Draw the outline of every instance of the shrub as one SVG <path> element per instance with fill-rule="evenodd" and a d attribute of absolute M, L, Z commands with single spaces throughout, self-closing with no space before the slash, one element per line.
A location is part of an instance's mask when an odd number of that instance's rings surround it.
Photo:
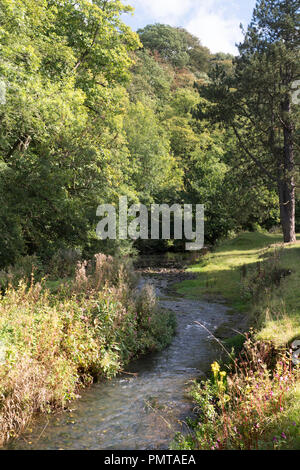
<path fill-rule="evenodd" d="M 52 257 L 48 264 L 47 271 L 53 279 L 70 277 L 74 276 L 77 264 L 81 258 L 81 254 L 80 250 L 72 249 L 59 249 Z"/>
<path fill-rule="evenodd" d="M 17 287 L 21 279 L 27 283 L 31 283 L 35 278 L 36 280 L 40 279 L 43 273 L 43 268 L 40 259 L 35 255 L 30 256 L 20 257 L 17 261 L 13 266 L 9 266 L 4 270 L 0 270 L 0 288 L 4 291 L 10 285 Z"/>
<path fill-rule="evenodd" d="M 291 402 L 299 377 L 299 368 L 292 368 L 291 356 L 285 352 L 276 351 L 271 343 L 254 342 L 248 338 L 241 354 L 235 361 L 228 375 L 217 362 L 212 365 L 212 378 L 203 382 L 193 384 L 191 394 L 196 404 L 195 411 L 197 419 L 189 421 L 191 432 L 186 436 L 179 433 L 173 446 L 178 449 L 207 449 L 218 450 L 227 449 L 248 450 L 284 447 L 285 443 L 289 437 L 288 426 L 281 428 L 281 418 Z M 274 440 L 274 433 L 281 437 L 281 441 L 277 436 Z"/>
<path fill-rule="evenodd" d="M 134 274 L 129 263 L 99 254 L 92 263 L 82 262 L 78 264 L 74 278 L 63 283 L 55 294 L 46 289 L 44 284 L 32 282 L 29 286 L 25 280 L 20 282 L 18 287 L 9 286 L 0 300 L 0 341 L 1 351 L 5 351 L 5 357 L 0 366 L 0 442 L 4 443 L 11 437 L 19 434 L 36 412 L 64 407 L 68 401 L 76 397 L 79 387 L 88 385 L 102 377 L 110 378 L 114 376 L 132 359 L 150 350 L 159 349 L 169 341 L 175 329 L 172 314 L 162 312 L 157 308 L 154 294 L 148 286 L 138 294 L 134 286 Z"/>
<path fill-rule="evenodd" d="M 242 276 L 241 287 L 242 297 L 248 300 L 255 299 L 265 294 L 273 288 L 280 285 L 282 279 L 291 274 L 290 270 L 285 269 L 280 266 L 280 260 L 283 248 L 273 250 L 273 254 L 264 261 L 260 261 L 254 266 L 247 267 L 246 265 L 242 266 L 241 269 Z"/>

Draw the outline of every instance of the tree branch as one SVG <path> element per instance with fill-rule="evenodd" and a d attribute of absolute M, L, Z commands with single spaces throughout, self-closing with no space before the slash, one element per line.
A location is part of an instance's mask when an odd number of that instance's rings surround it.
<path fill-rule="evenodd" d="M 99 29 L 99 25 L 97 25 L 93 38 L 91 45 L 88 47 L 82 55 L 81 57 L 74 68 L 74 73 L 78 68 L 85 60 L 89 54 L 95 43 L 98 35 Z"/>
<path fill-rule="evenodd" d="M 251 159 L 265 174 L 272 181 L 277 183 L 277 180 L 264 166 L 247 148 L 244 144 L 241 137 L 238 132 L 234 124 L 232 124 L 232 127 L 235 134 L 241 146 L 244 151 Z"/>

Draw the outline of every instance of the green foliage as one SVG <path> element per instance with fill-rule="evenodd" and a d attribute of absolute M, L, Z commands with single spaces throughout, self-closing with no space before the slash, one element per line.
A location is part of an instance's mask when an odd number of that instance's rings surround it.
<path fill-rule="evenodd" d="M 164 25 L 149 25 L 139 32 L 141 41 L 121 20 L 121 14 L 129 10 L 121 2 L 100 0 L 93 2 L 82 0 L 75 5 L 72 1 L 20 0 L 16 10 L 10 1 L 2 0 L 0 11 L 0 79 L 1 87 L 0 110 L 0 268 L 12 265 L 22 256 L 36 254 L 48 264 L 57 254 L 69 249 L 78 250 L 89 257 L 99 250 L 111 253 L 132 251 L 131 243 L 115 241 L 102 242 L 96 239 L 96 208 L 101 203 L 117 203 L 119 195 L 127 195 L 133 202 L 156 203 L 181 202 L 206 204 L 206 241 L 212 243 L 232 230 L 251 227 L 256 223 L 269 227 L 278 222 L 275 191 L 266 185 L 263 177 L 246 162 L 232 134 L 212 125 L 205 119 L 195 120 L 195 107 L 208 110 L 211 104 L 195 91 L 194 84 L 203 85 L 209 90 L 207 72 L 216 64 L 232 74 L 232 57 L 220 54 L 213 55 L 193 36 L 183 29 Z M 243 159 L 242 167 L 236 169 L 236 159 Z"/>
<path fill-rule="evenodd" d="M 134 249 L 129 241 L 98 241 L 95 234 L 97 206 L 101 203 L 117 203 L 119 195 L 127 195 L 130 201 L 147 203 L 204 203 L 206 207 L 206 242 L 211 243 L 242 229 L 263 228 L 259 234 L 247 233 L 225 243 L 193 270 L 201 276 L 182 285 L 183 293 L 222 294 L 241 309 L 250 308 L 265 326 L 259 335 L 282 345 L 299 333 L 298 268 L 297 247 L 291 246 L 278 258 L 262 261 L 265 247 L 279 240 L 279 236 L 262 233 L 285 217 L 285 208 L 294 202 L 297 155 L 295 151 L 299 136 L 299 110 L 291 101 L 294 82 L 299 76 L 298 2 L 294 0 L 263 0 L 258 3 L 237 58 L 221 53 L 213 55 L 192 35 L 183 29 L 160 24 L 149 25 L 135 34 L 121 20 L 123 14 L 132 10 L 117 0 L 17 0 L 0 0 L 0 286 L 3 296 L 0 300 L 0 340 L 6 351 L 6 363 L 0 366 L 0 390 L 1 404 L 0 440 L 5 441 L 24 427 L 34 412 L 60 406 L 75 396 L 80 384 L 88 384 L 97 377 L 112 377 L 137 355 L 160 349 L 169 343 L 175 328 L 173 315 L 157 309 L 153 291 L 147 286 L 140 294 L 134 290 L 135 278 L 127 260 L 136 248 L 149 250 L 151 243 L 139 242 Z M 194 398 L 202 410 L 203 421 L 194 428 L 196 438 L 189 436 L 180 446 L 246 448 L 260 445 L 256 424 L 258 410 L 248 401 L 234 408 L 228 379 L 215 369 L 214 380 L 194 387 Z M 278 385 L 263 371 L 263 378 L 252 382 L 260 389 L 274 387 L 278 405 Z M 243 392 L 247 392 L 246 380 L 238 374 L 232 378 Z M 242 426 L 238 413 L 243 413 L 255 429 Z M 155 249 L 177 248 L 172 242 L 153 244 Z M 284 418 L 290 437 L 292 430 L 288 411 Z M 286 439 L 277 437 L 274 446 L 283 447 Z M 107 253 L 98 255 L 89 263 L 82 261 L 82 256 L 91 259 L 99 251 Z M 227 429 L 227 416 L 233 421 L 232 429 Z M 252 299 L 257 298 L 259 303 L 254 309 Z M 284 278 L 291 273 L 288 287 Z M 270 419 L 272 409 L 262 419 Z"/>
<path fill-rule="evenodd" d="M 299 370 L 292 368 L 289 356 L 275 351 L 270 344 L 256 343 L 248 338 L 241 353 L 229 373 L 222 371 L 218 363 L 212 364 L 212 378 L 192 385 L 191 396 L 195 403 L 196 420 L 188 420 L 192 431 L 186 436 L 178 434 L 172 448 L 183 450 L 251 450 L 297 448 L 299 441 L 299 435 L 297 431 L 297 424 L 293 419 L 293 401 L 297 395 L 297 383 L 299 379 Z M 275 362 L 274 366 L 270 367 L 270 363 Z"/>
<path fill-rule="evenodd" d="M 181 185 L 181 171 L 176 161 L 170 153 L 169 142 L 168 136 L 164 129 L 160 124 L 156 115 L 152 108 L 140 102 L 130 104 L 125 121 L 124 126 L 126 133 L 128 142 L 128 146 L 133 162 L 133 168 L 131 177 L 136 193 L 141 201 L 149 203 L 155 200 L 166 201 L 166 196 L 169 200 L 170 194 L 176 194 L 176 189 Z"/>
<path fill-rule="evenodd" d="M 157 309 L 155 296 L 151 288 L 147 287 L 140 293 L 136 293 L 133 273 L 129 263 L 98 254 L 92 266 L 85 262 L 78 264 L 74 278 L 66 280 L 52 293 L 41 284 L 32 282 L 29 288 L 25 279 L 19 283 L 17 289 L 10 286 L 0 300 L 0 340 L 5 352 L 5 361 L 0 364 L 0 405 L 1 409 L 0 432 L 0 443 L 6 442 L 10 437 L 18 435 L 37 411 L 46 411 L 65 406 L 68 401 L 75 398 L 79 387 L 89 385 L 92 381 L 102 377 L 113 378 L 130 360 L 148 352 L 160 349 L 169 343 L 174 333 L 175 326 L 173 314 Z M 23 262 L 24 270 L 28 270 L 33 260 L 25 258 Z"/>
<path fill-rule="evenodd" d="M 247 173 L 246 181 L 252 181 L 264 193 L 269 192 L 269 201 L 276 190 L 285 242 L 295 242 L 295 188 L 297 173 L 296 161 L 299 136 L 299 107 L 295 106 L 292 98 L 295 81 L 299 78 L 299 36 L 298 32 L 299 16 L 299 3 L 294 0 L 284 0 L 268 1 L 264 0 L 258 2 L 253 14 L 253 18 L 245 34 L 244 41 L 239 47 L 240 54 L 234 61 L 234 71 L 229 71 L 219 65 L 210 74 L 211 82 L 207 87 L 199 87 L 200 92 L 208 101 L 208 106 L 204 107 L 200 105 L 196 114 L 199 119 L 208 118 L 214 123 L 219 122 L 233 131 L 239 152 L 234 152 L 234 159 L 231 164 L 235 169 L 239 168 L 240 175 Z"/>
<path fill-rule="evenodd" d="M 160 103 L 165 104 L 171 96 L 171 87 L 174 77 L 174 70 L 167 64 L 157 62 L 156 58 L 148 51 L 143 49 L 135 53 L 135 64 L 132 69 L 132 77 L 131 82 L 128 88 L 129 94 L 133 101 L 139 100 L 143 97 L 147 99 L 151 98 L 153 101 L 153 105 L 157 104 L 159 107 Z"/>
<path fill-rule="evenodd" d="M 176 67 L 184 67 L 189 66 L 190 68 L 205 72 L 208 68 L 209 59 L 210 53 L 208 49 L 202 46 L 198 38 L 192 35 L 182 28 L 175 28 L 168 25 L 160 24 L 155 24 L 153 25 L 148 25 L 144 28 L 137 31 L 144 46 L 144 47 L 154 52 L 158 52 L 161 58 Z"/>
<path fill-rule="evenodd" d="M 129 69 L 132 64 L 129 53 L 139 46 L 138 37 L 120 21 L 120 14 L 128 9 L 118 1 L 107 2 L 100 0 L 92 3 L 82 0 L 75 6 L 73 2 L 66 0 L 62 2 L 40 0 L 36 2 L 20 1 L 16 10 L 9 1 L 1 1 L 0 16 L 1 24 L 0 37 L 1 49 L 0 76 L 6 87 L 6 102 L 0 105 L 1 123 L 0 137 L 1 185 L 0 193 L 3 242 L 0 252 L 0 265 L 11 263 L 21 254 L 36 252 L 45 257 L 50 257 L 59 248 L 84 246 L 95 223 L 95 214 L 98 203 L 112 201 L 116 196 L 116 188 L 125 183 L 128 172 L 126 140 L 122 127 L 122 115 L 127 96 L 124 86 L 128 79 Z"/>

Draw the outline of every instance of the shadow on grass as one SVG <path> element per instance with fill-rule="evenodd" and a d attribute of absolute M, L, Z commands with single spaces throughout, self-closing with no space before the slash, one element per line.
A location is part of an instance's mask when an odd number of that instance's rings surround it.
<path fill-rule="evenodd" d="M 242 251 L 256 250 L 266 248 L 272 244 L 283 243 L 283 238 L 281 234 L 273 234 L 257 232 L 244 232 L 237 237 L 233 239 L 228 240 L 221 244 L 221 246 L 216 248 L 215 252 L 219 254 L 219 252 Z"/>
<path fill-rule="evenodd" d="M 273 245 L 282 244 L 282 235 L 276 234 L 252 233 L 248 232 L 240 235 L 235 239 L 226 241 L 219 246 L 216 250 L 207 256 L 198 264 L 192 267 L 191 271 L 198 274 L 198 278 L 193 280 L 184 281 L 176 286 L 176 290 L 180 293 L 191 297 L 200 297 L 218 301 L 221 298 L 225 299 L 233 309 L 240 311 L 245 311 L 250 307 L 251 301 L 243 297 L 241 289 L 241 282 L 246 273 L 254 269 L 257 264 L 268 258 L 266 250 Z M 295 291 L 293 292 L 293 287 L 300 279 L 300 243 L 299 246 L 291 245 L 287 245 L 280 257 L 280 266 L 291 270 L 293 275 L 291 281 L 288 279 L 283 282 L 288 285 L 289 281 L 291 286 L 286 289 L 286 295 L 295 302 Z M 300 297 L 298 302 L 300 305 Z"/>

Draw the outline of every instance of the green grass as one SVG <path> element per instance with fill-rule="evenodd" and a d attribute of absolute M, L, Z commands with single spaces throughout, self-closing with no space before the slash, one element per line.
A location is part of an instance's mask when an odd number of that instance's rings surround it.
<path fill-rule="evenodd" d="M 231 240 L 224 241 L 214 252 L 208 254 L 197 264 L 191 267 L 190 271 L 198 274 L 198 278 L 190 281 L 185 281 L 177 286 L 178 292 L 192 297 L 208 298 L 214 300 L 221 298 L 225 299 L 234 310 L 249 313 L 259 327 L 258 338 L 272 340 L 277 346 L 286 344 L 300 335 L 300 298 L 299 294 L 300 268 L 300 244 L 286 245 L 280 256 L 280 267 L 292 271 L 291 275 L 282 280 L 280 286 L 274 287 L 271 291 L 257 299 L 248 299 L 243 295 L 241 285 L 243 268 L 247 272 L 255 267 L 258 262 L 262 262 L 272 256 L 275 247 L 282 243 L 282 235 L 256 232 L 252 233 L 246 232 Z"/>
<path fill-rule="evenodd" d="M 195 297 L 210 297 L 215 298 L 221 296 L 230 302 L 231 306 L 239 310 L 246 310 L 247 304 L 241 297 L 240 292 L 241 266 L 255 263 L 259 261 L 262 250 L 274 243 L 279 243 L 283 238 L 279 235 L 272 235 L 261 233 L 243 233 L 236 238 L 224 242 L 213 252 L 207 255 L 196 265 L 191 267 L 190 271 L 200 274 L 197 279 L 190 281 L 185 281 L 177 288 L 180 293 Z"/>
<path fill-rule="evenodd" d="M 271 341 L 276 347 L 287 346 L 293 340 L 300 337 L 300 297 L 299 293 L 300 277 L 300 243 L 283 245 L 281 236 L 277 234 L 259 233 L 250 233 L 246 232 L 231 240 L 227 240 L 219 245 L 216 250 L 203 257 L 197 264 L 191 267 L 190 271 L 198 274 L 197 279 L 186 281 L 177 285 L 178 292 L 192 297 L 216 300 L 224 298 L 233 311 L 244 312 L 249 318 L 256 331 L 255 340 Z M 286 401 L 278 413 L 274 413 L 258 422 L 259 429 L 263 432 L 262 440 L 257 444 L 259 448 L 268 449 L 300 449 L 300 384 L 299 379 L 290 390 Z M 237 350 L 241 349 L 243 341 L 241 335 L 223 342 L 230 350 L 232 346 Z M 216 428 L 215 423 L 211 430 L 208 429 L 205 443 L 202 435 L 196 439 L 196 445 L 200 447 L 211 440 Z M 274 282 L 272 274 L 285 271 L 289 273 L 278 282 Z M 194 448 L 195 440 L 189 448 L 189 442 L 183 439 L 182 449 Z M 231 412 L 231 419 L 238 417 L 239 410 L 233 406 Z M 254 403 L 260 389 L 255 389 L 250 401 Z M 276 389 L 276 380 L 268 386 Z M 203 404 L 199 398 L 197 402 L 203 408 Z M 211 410 L 211 403 L 208 399 L 208 409 Z M 240 380 L 244 377 L 236 375 L 236 379 Z M 196 429 L 203 431 L 203 426 Z M 263 382 L 260 388 L 264 389 Z"/>

